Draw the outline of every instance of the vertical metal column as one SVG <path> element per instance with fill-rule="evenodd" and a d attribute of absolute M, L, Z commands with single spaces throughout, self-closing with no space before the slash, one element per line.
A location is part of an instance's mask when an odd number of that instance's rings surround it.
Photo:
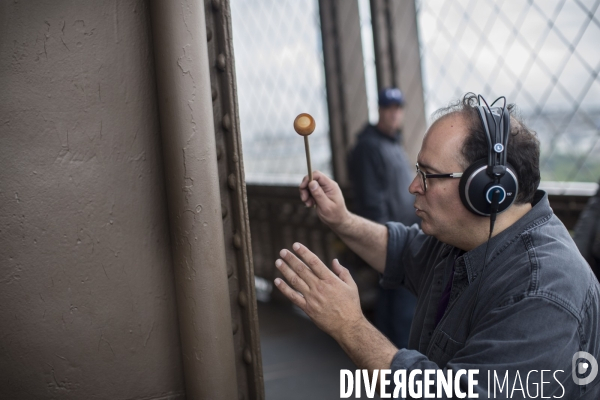
<path fill-rule="evenodd" d="M 264 399 L 264 389 L 258 323 L 258 318 L 254 284 L 254 273 L 247 201 L 238 108 L 230 5 L 228 0 L 204 0 L 212 96 L 219 176 L 219 187 L 222 204 L 222 215 L 223 223 L 233 331 L 234 337 L 235 365 L 237 373 L 237 386 L 240 399 L 248 399 L 259 400 Z"/>
<path fill-rule="evenodd" d="M 218 173 L 204 7 L 202 0 L 156 0 L 151 2 L 151 14 L 156 70 L 158 105 L 162 137 L 175 279 L 186 393 L 187 399 L 218 399 L 229 400 L 238 398 L 237 383 L 227 268 Z"/>
<path fill-rule="evenodd" d="M 329 116 L 333 171 L 335 179 L 342 185 L 346 185 L 348 181 L 346 161 L 346 153 L 353 144 L 355 136 L 368 120 L 368 110 L 365 79 L 358 4 L 357 0 L 319 0 L 320 14 Z"/>
<path fill-rule="evenodd" d="M 414 0 L 403 0 L 399 1 L 387 0 L 371 0 L 371 12 L 373 29 L 378 87 L 380 89 L 386 86 L 397 86 L 402 90 L 406 98 L 404 129 L 403 131 L 404 143 L 407 153 L 413 162 L 415 162 L 426 127 L 426 122 L 421 67 L 415 4 Z"/>

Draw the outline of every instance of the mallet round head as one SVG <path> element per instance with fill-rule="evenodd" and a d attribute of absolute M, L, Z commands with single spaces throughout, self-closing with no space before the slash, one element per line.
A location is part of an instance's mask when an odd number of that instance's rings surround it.
<path fill-rule="evenodd" d="M 296 132 L 300 135 L 305 136 L 312 134 L 316 126 L 314 118 L 309 114 L 305 113 L 301 113 L 295 118 L 294 123 L 294 128 Z"/>

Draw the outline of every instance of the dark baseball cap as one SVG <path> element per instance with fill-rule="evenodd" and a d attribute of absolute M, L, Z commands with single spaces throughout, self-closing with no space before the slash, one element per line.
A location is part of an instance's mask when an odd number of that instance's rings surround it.
<path fill-rule="evenodd" d="M 404 97 L 402 93 L 398 88 L 394 87 L 389 87 L 381 90 L 379 94 L 378 103 L 380 107 L 388 107 L 392 105 L 397 105 L 401 107 L 404 105 Z"/>

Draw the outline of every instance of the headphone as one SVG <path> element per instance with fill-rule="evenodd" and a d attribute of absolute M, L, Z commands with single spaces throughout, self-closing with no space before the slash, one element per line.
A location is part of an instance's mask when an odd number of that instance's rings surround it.
<path fill-rule="evenodd" d="M 515 170 L 507 161 L 507 145 L 510 133 L 510 115 L 506 106 L 506 98 L 502 96 L 497 99 L 489 106 L 482 96 L 478 95 L 477 111 L 485 132 L 488 146 L 488 157 L 476 161 L 467 168 L 460 179 L 459 188 L 460 197 L 465 207 L 474 214 L 485 217 L 489 216 L 495 220 L 495 215 L 504 211 L 512 205 L 518 195 L 518 180 Z M 501 99 L 505 101 L 502 107 L 493 107 Z"/>
<path fill-rule="evenodd" d="M 489 244 L 492 235 L 497 214 L 503 212 L 512 205 L 518 195 L 518 181 L 515 170 L 507 161 L 507 146 L 510 133 L 510 115 L 507 110 L 505 97 L 499 97 L 489 106 L 482 96 L 478 95 L 477 111 L 484 129 L 488 145 L 488 157 L 476 161 L 467 168 L 461 178 L 459 185 L 460 196 L 463 204 L 470 211 L 477 215 L 490 217 L 490 228 L 489 235 L 485 250 L 484 263 L 479 280 L 474 304 L 477 304 L 483 276 L 487 265 L 487 256 Z M 469 321 L 469 332 L 471 331 L 475 306 L 471 310 Z M 504 102 L 502 107 L 494 107 L 495 102 L 502 99 Z"/>

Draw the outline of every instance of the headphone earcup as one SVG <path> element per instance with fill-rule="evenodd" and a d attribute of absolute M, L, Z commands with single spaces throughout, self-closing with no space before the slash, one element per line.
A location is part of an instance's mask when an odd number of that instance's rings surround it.
<path fill-rule="evenodd" d="M 492 187 L 501 189 L 501 193 L 500 202 L 498 210 L 498 214 L 510 207 L 516 198 L 518 193 L 518 180 L 514 169 L 511 165 L 507 163 L 506 173 L 500 179 L 500 183 L 494 186 L 494 181 L 487 173 L 487 159 L 480 159 L 469 166 L 462 175 L 459 185 L 459 192 L 462 203 L 467 209 L 477 215 L 484 216 L 489 216 L 491 211 L 491 197 Z"/>

